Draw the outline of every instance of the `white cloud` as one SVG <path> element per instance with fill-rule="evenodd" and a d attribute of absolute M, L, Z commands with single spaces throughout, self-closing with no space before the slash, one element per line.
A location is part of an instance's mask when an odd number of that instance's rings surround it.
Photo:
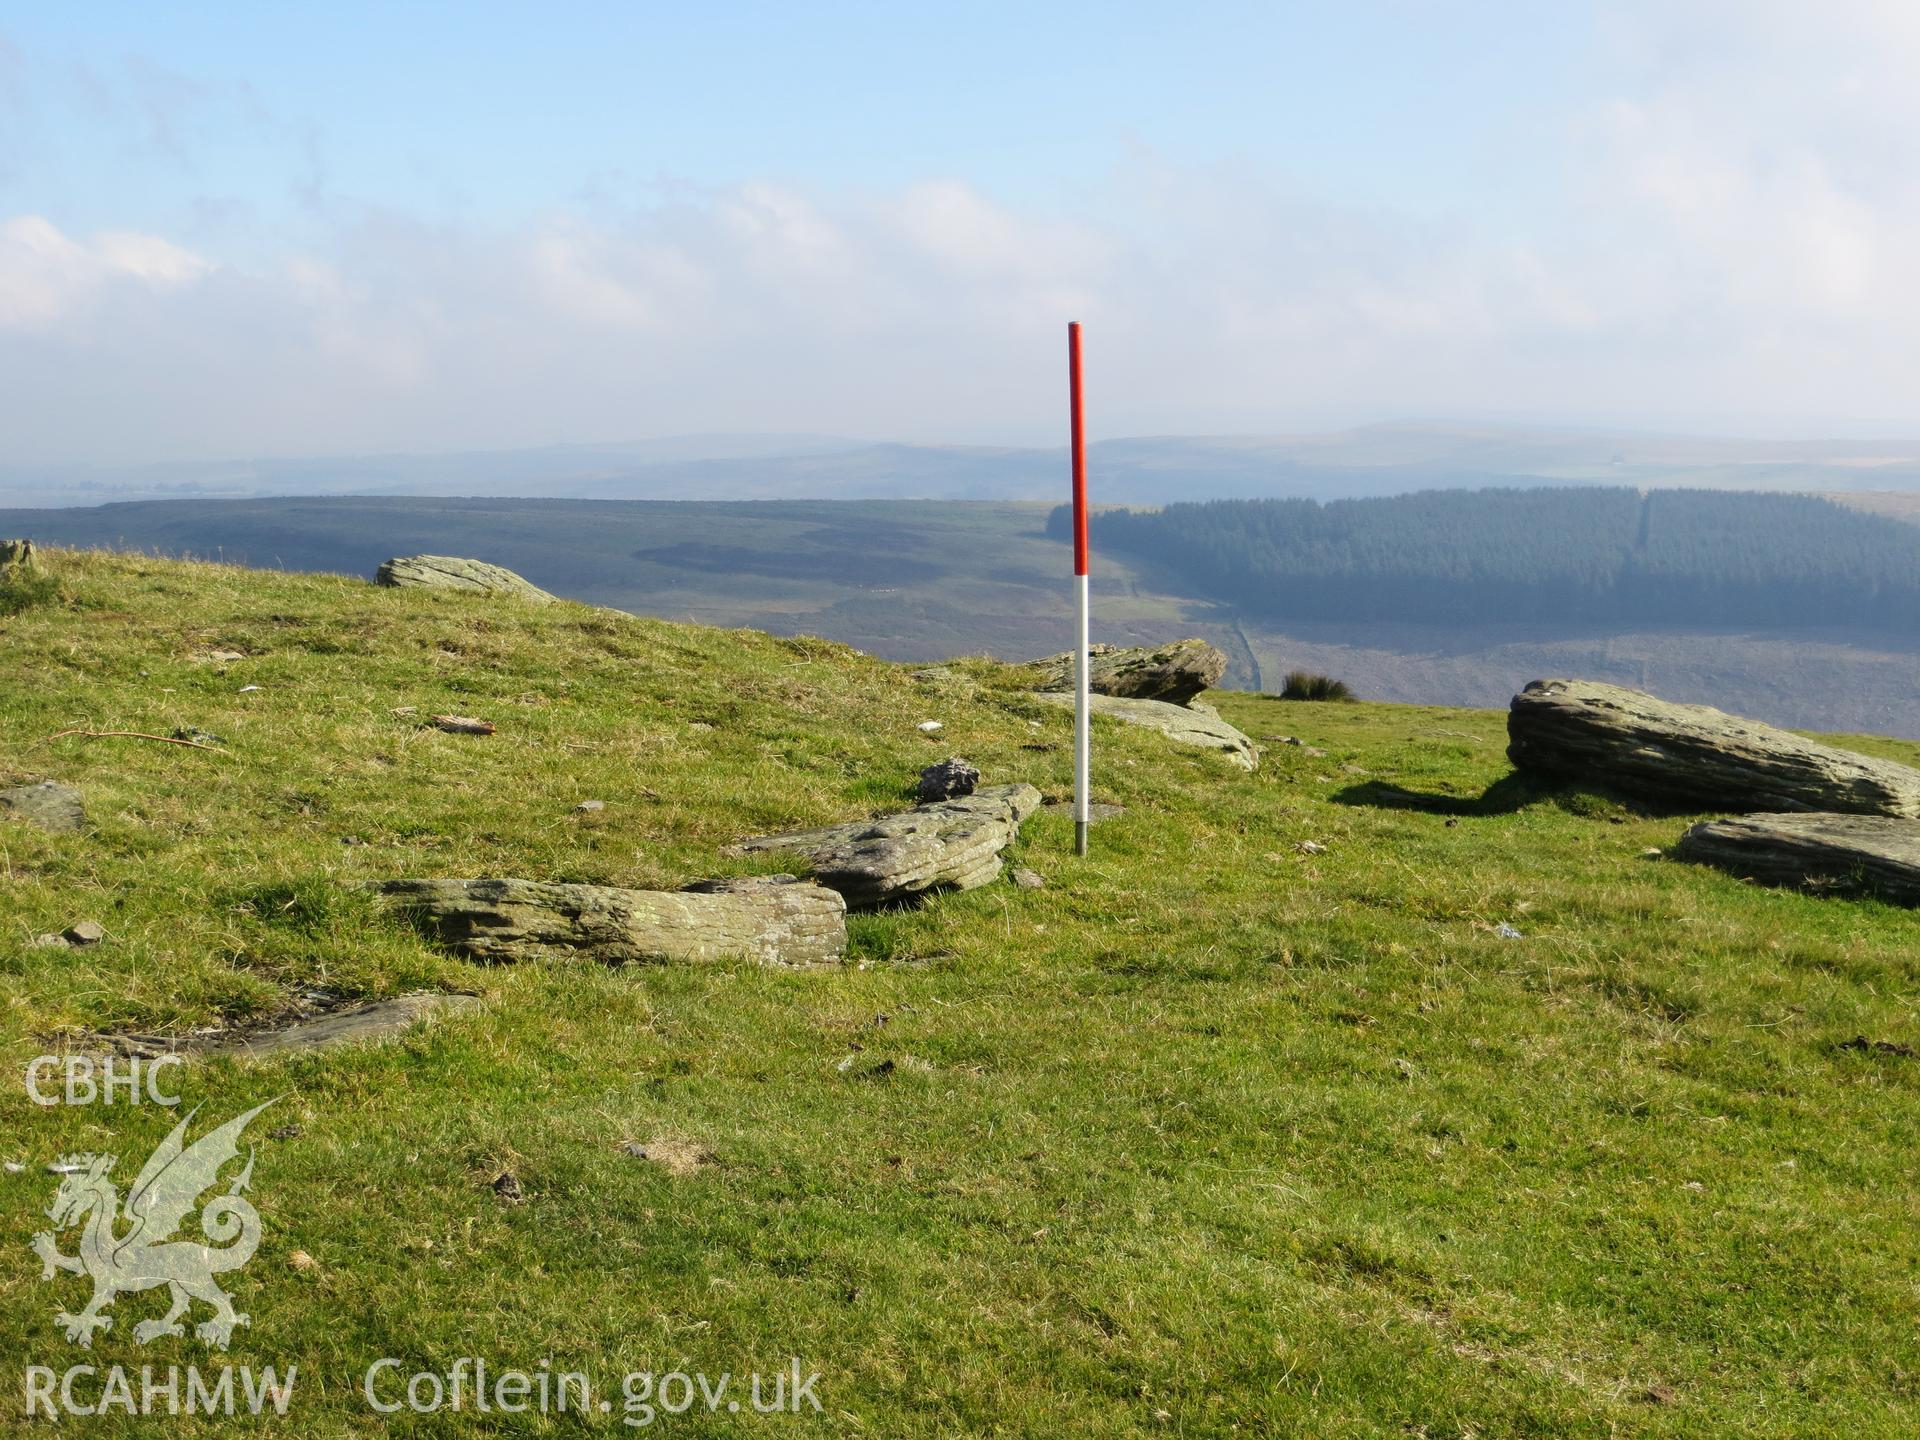
<path fill-rule="evenodd" d="M 210 262 L 157 236 L 128 232 L 107 232 L 96 237 L 90 249 L 109 273 L 119 273 L 137 277 L 157 287 L 168 287 L 188 284 L 206 274 L 212 267 Z"/>
<path fill-rule="evenodd" d="M 119 280 L 132 279 L 151 289 L 168 289 L 193 282 L 212 268 L 207 261 L 156 236 L 128 233 L 104 233 L 88 243 L 73 241 L 42 215 L 22 215 L 0 223 L 0 330 L 45 332 L 102 297 L 102 292 Z"/>

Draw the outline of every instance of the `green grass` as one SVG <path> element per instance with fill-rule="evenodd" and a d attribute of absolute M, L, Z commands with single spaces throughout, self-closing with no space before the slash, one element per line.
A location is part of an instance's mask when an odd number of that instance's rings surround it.
<path fill-rule="evenodd" d="M 1072 766 L 1066 717 L 1020 698 L 1009 671 L 980 660 L 942 691 L 840 645 L 218 567 L 59 552 L 45 557 L 64 598 L 0 620 L 0 777 L 66 779 L 86 792 L 93 828 L 77 838 L 0 822 L 0 1043 L 8 1069 L 95 1029 L 179 1030 L 270 1016 L 306 988 L 369 996 L 431 986 L 484 993 L 486 1005 L 388 1044 L 274 1061 L 195 1061 L 180 1088 L 212 1120 L 272 1097 L 253 1182 L 267 1237 L 232 1289 L 254 1323 L 234 1340 L 233 1364 L 300 1366 L 292 1429 L 171 1419 L 166 1433 L 377 1434 L 357 1382 L 373 1358 L 586 1370 L 616 1395 L 623 1371 L 819 1369 L 824 1417 L 661 1419 L 666 1433 L 929 1435 L 1894 1436 L 1920 1419 L 1920 1236 L 1914 1168 L 1920 1061 L 1838 1048 L 1852 1037 L 1915 1041 L 1920 917 L 1874 903 L 1820 901 L 1644 856 L 1689 821 L 1509 780 L 1500 714 L 1366 703 L 1312 708 L 1223 693 L 1222 713 L 1255 736 L 1287 729 L 1327 755 L 1275 744 L 1255 776 L 1134 729 L 1097 732 L 1097 797 L 1129 807 L 1074 861 L 1069 823 L 1044 812 L 1016 849 L 1048 888 L 992 887 L 853 922 L 853 964 L 831 972 L 561 964 L 484 970 L 441 955 L 359 898 L 380 876 L 501 874 L 658 887 L 754 866 L 720 854 L 738 836 L 907 804 L 918 768 L 951 752 L 1064 797 Z M 218 1363 L 194 1341 L 132 1342 L 156 1297 L 123 1296 L 117 1326 L 84 1355 L 55 1332 L 51 1312 L 84 1298 L 77 1276 L 44 1285 L 27 1246 L 53 1190 L 44 1162 L 79 1148 L 120 1152 L 122 1185 L 176 1117 L 151 1107 L 38 1110 L 11 1081 L 1 1106 L 0 1236 L 0 1353 L 48 1366 Z M 397 1433 L 626 1433 L 616 1423 L 467 1414 L 396 1426 Z M 166 733 L 187 724 L 226 738 L 220 753 L 129 739 L 48 738 L 70 728 Z M 110 935 L 89 951 L 34 949 L 31 937 L 92 916 Z M 685 1173 L 622 1152 L 623 1142 L 677 1141 L 711 1158 Z M 421 728 L 444 710 L 496 721 L 488 739 Z M 88 1433 L 155 1434 L 154 1424 L 107 1417 Z M 490 1187 L 506 1169 L 528 1200 L 505 1206 Z M 1861 740 L 1874 752 L 1914 761 L 1920 745 Z"/>

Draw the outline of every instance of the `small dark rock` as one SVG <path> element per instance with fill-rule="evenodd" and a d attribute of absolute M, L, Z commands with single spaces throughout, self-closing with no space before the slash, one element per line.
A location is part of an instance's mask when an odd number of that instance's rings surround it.
<path fill-rule="evenodd" d="M 1902 1058 L 1920 1058 L 1920 1052 L 1911 1044 L 1881 1040 L 1870 1040 L 1862 1035 L 1839 1043 L 1839 1049 L 1895 1056 Z"/>
<path fill-rule="evenodd" d="M 88 946 L 100 943 L 106 937 L 106 931 L 99 923 L 91 920 L 82 920 L 71 926 L 64 934 L 64 939 L 70 944 L 76 946 Z"/>
<path fill-rule="evenodd" d="M 925 803 L 971 795 L 979 784 L 981 774 L 978 768 L 964 759 L 956 756 L 927 767 L 921 772 L 917 793 L 918 801 Z"/>
<path fill-rule="evenodd" d="M 525 1196 L 521 1183 L 512 1172 L 503 1172 L 492 1182 L 492 1187 L 497 1196 L 506 1204 L 519 1204 L 524 1202 Z"/>
<path fill-rule="evenodd" d="M 340 844 L 350 847 L 363 846 L 367 843 L 363 838 L 356 835 L 348 835 L 342 837 Z"/>
<path fill-rule="evenodd" d="M 645 1146 L 636 1142 L 629 1141 L 622 1144 L 620 1148 L 621 1152 L 629 1157 L 643 1160 L 648 1158 L 648 1152 Z"/>
<path fill-rule="evenodd" d="M 279 1127 L 268 1132 L 268 1138 L 275 1140 L 288 1140 L 298 1137 L 302 1132 L 302 1127 L 290 1124 Z"/>
<path fill-rule="evenodd" d="M 171 738 L 203 745 L 222 746 L 226 744 L 223 738 L 199 728 L 190 726 L 178 726 L 171 733 Z"/>

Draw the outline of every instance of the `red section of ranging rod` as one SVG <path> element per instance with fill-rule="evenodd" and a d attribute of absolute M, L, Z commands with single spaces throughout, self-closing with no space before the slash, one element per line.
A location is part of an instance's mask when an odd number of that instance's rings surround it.
<path fill-rule="evenodd" d="M 1075 563 L 1075 575 L 1089 575 L 1089 553 L 1084 430 L 1082 392 L 1081 328 L 1079 322 L 1069 322 L 1068 333 L 1070 383 L 1071 451 Z"/>

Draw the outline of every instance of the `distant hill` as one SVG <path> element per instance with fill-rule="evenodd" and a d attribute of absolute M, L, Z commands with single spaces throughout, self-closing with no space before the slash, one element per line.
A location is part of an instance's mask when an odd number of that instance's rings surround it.
<path fill-rule="evenodd" d="M 461 454 L 264 459 L 126 467 L 0 467 L 0 506 L 43 507 L 161 498 L 251 498 L 274 495 L 394 495 L 653 500 L 841 499 L 1058 500 L 1065 485 L 1066 459 L 1063 448 L 885 443 L 807 435 L 719 435 Z M 1501 485 L 1594 485 L 1812 491 L 1920 491 L 1920 444 L 1909 442 L 1778 442 L 1572 429 L 1469 426 L 1430 423 L 1376 425 L 1325 434 L 1116 438 L 1093 444 L 1090 459 L 1094 495 L 1101 504 L 1152 505 L 1205 498 L 1346 498 Z"/>

